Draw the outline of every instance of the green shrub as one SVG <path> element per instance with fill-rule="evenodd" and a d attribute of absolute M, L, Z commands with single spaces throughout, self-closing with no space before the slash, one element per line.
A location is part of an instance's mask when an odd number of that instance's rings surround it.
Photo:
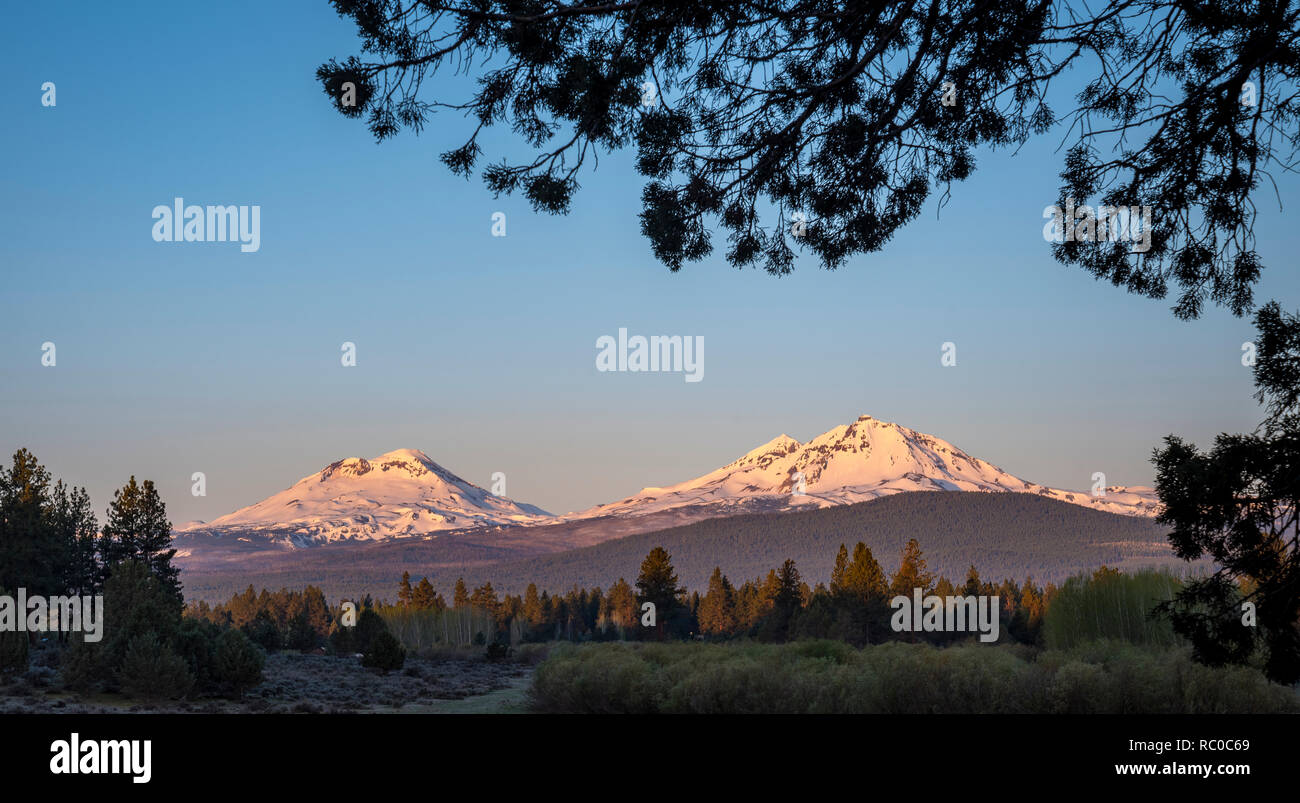
<path fill-rule="evenodd" d="M 1229 713 L 1300 712 L 1300 697 L 1295 690 L 1271 683 L 1257 670 L 1245 668 L 1215 669 L 1193 663 L 1187 647 L 1140 646 L 1112 639 L 1039 654 L 1032 650 L 970 643 L 944 648 L 923 644 L 892 642 L 858 649 L 829 642 L 799 642 L 782 645 L 742 643 L 596 643 L 555 648 L 534 673 L 530 696 L 534 709 L 559 713 Z"/>
<path fill-rule="evenodd" d="M 329 643 L 331 652 L 336 655 L 350 655 L 356 653 L 354 627 L 347 627 L 337 623 L 329 636 Z"/>
<path fill-rule="evenodd" d="M 267 652 L 274 652 L 279 650 L 283 644 L 278 626 L 266 610 L 259 610 L 253 619 L 243 625 L 241 629 L 252 642 Z"/>
<path fill-rule="evenodd" d="M 222 634 L 215 644 L 213 674 L 215 680 L 230 687 L 236 696 L 241 697 L 246 689 L 261 683 L 264 663 L 264 653 L 241 631 L 231 629 Z"/>
<path fill-rule="evenodd" d="M 82 634 L 72 632 L 60 658 L 60 673 L 63 686 L 68 689 L 81 692 L 92 692 L 98 689 L 107 673 L 104 664 L 104 653 L 99 643 L 86 643 Z"/>
<path fill-rule="evenodd" d="M 403 667 L 406 655 L 405 649 L 396 637 L 384 630 L 376 635 L 371 641 L 369 649 L 363 654 L 362 665 L 368 667 L 377 668 L 384 671 L 397 670 Z"/>
<path fill-rule="evenodd" d="M 1182 643 L 1167 620 L 1151 616 L 1152 611 L 1157 604 L 1172 598 L 1182 585 L 1178 578 L 1164 571 L 1144 570 L 1129 574 L 1103 569 L 1091 575 L 1084 574 L 1069 578 L 1051 598 L 1046 610 L 1043 627 L 1044 643 L 1049 649 L 1063 649 L 1101 639 L 1117 639 L 1139 644 L 1158 646 L 1176 646 Z"/>
<path fill-rule="evenodd" d="M 104 588 L 104 665 L 113 670 L 120 669 L 129 646 L 139 636 L 152 635 L 163 645 L 173 643 L 182 619 L 183 603 L 168 585 L 159 580 L 144 564 L 128 560 L 113 565 Z"/>
<path fill-rule="evenodd" d="M 179 656 L 153 633 L 137 635 L 128 645 L 123 661 L 117 672 L 118 681 L 126 695 L 149 700 L 181 698 L 188 694 L 194 684 L 194 679 L 185 660 Z"/>
<path fill-rule="evenodd" d="M 370 608 L 365 608 L 360 613 L 355 627 L 352 634 L 352 645 L 355 651 L 364 654 L 370 651 L 373 640 L 381 633 L 389 633 L 388 628 L 383 618 L 374 610 Z"/>
<path fill-rule="evenodd" d="M 302 611 L 290 621 L 286 644 L 288 648 L 302 652 L 313 650 L 318 646 L 320 639 L 319 635 L 313 626 L 307 611 Z"/>
<path fill-rule="evenodd" d="M 26 671 L 29 658 L 29 647 L 27 633 L 6 630 L 0 632 L 0 673 L 15 673 L 20 674 Z"/>
<path fill-rule="evenodd" d="M 206 620 L 191 618 L 184 618 L 180 626 L 174 644 L 175 651 L 185 660 L 195 680 L 195 692 L 208 692 L 214 690 L 217 681 L 214 672 L 216 644 L 223 630 L 218 625 Z"/>

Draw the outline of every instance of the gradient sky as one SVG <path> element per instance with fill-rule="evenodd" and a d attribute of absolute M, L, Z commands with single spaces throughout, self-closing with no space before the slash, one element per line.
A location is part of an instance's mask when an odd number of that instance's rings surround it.
<path fill-rule="evenodd" d="M 175 523 L 212 518 L 260 500 L 339 458 L 417 447 L 469 481 L 487 487 L 494 471 L 506 472 L 508 496 L 562 513 L 708 472 L 783 432 L 803 441 L 865 413 L 936 435 L 1023 478 L 1062 488 L 1087 489 L 1096 470 L 1112 484 L 1151 484 L 1150 451 L 1171 431 L 1206 445 L 1217 432 L 1251 430 L 1261 416 L 1240 350 L 1252 326 L 1215 308 L 1197 322 L 1177 322 L 1165 302 L 1138 298 L 1054 261 L 1042 236 L 1042 208 L 1056 200 L 1063 128 L 1013 154 L 988 152 L 941 212 L 935 202 L 885 249 L 828 273 L 806 258 L 788 278 L 732 269 L 719 254 L 675 275 L 655 261 L 637 226 L 641 185 L 629 154 L 603 155 L 566 217 L 535 215 L 521 198 L 493 199 L 478 180 L 451 177 L 436 155 L 463 141 L 469 125 L 458 116 L 438 116 L 424 132 L 376 144 L 362 122 L 337 115 L 313 78 L 320 62 L 358 52 L 353 29 L 322 1 L 9 5 L 0 38 L 6 124 L 0 132 L 0 233 L 4 236 L 0 301 L 0 450 L 29 446 L 56 476 L 88 488 L 99 514 L 128 475 L 156 480 Z M 150 210 L 178 196 L 192 204 L 260 204 L 261 250 L 247 255 L 230 243 L 154 243 Z M 598 373 L 595 340 L 621 327 L 636 333 L 705 336 L 705 381 L 686 384 L 680 374 Z M 1266 269 L 1256 295 L 1296 308 L 1300 290 L 1292 265 L 1300 237 L 1281 215 L 1296 202 L 1296 182 L 1281 177 L 1281 198 L 1262 193 L 1256 233 Z M 483 141 L 488 154 L 517 147 L 506 131 Z M 339 366 L 343 341 L 357 343 L 358 367 Z M 957 343 L 957 367 L 940 367 L 942 342 Z M 42 342 L 57 343 L 58 366 L 41 367 Z M 489 236 L 494 211 L 507 213 L 507 237 Z M 57 83 L 57 107 L 39 103 L 44 81 Z M 189 495 L 194 471 L 207 475 L 207 497 Z"/>

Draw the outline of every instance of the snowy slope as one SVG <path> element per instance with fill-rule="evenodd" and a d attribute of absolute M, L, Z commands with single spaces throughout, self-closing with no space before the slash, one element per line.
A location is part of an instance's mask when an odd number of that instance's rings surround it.
<path fill-rule="evenodd" d="M 293 547 L 348 540 L 378 540 L 480 526 L 534 523 L 551 519 L 550 514 L 540 508 L 494 495 L 444 469 L 419 450 L 399 449 L 370 459 L 346 458 L 302 479 L 289 488 L 262 501 L 206 523 L 196 522 L 179 528 L 179 532 L 254 536 Z"/>
<path fill-rule="evenodd" d="M 714 472 L 669 487 L 647 487 L 634 496 L 563 517 L 577 519 L 599 516 L 633 516 L 691 506 L 702 506 L 701 513 L 716 515 L 807 506 L 820 507 L 858 502 L 905 491 L 1026 492 L 1115 513 L 1144 516 L 1154 516 L 1158 504 L 1153 489 L 1146 487 L 1108 488 L 1104 495 L 1053 489 L 1025 481 L 938 438 L 864 415 L 850 425 L 840 425 L 804 444 L 784 434 Z M 804 496 L 793 494 L 802 472 Z"/>
<path fill-rule="evenodd" d="M 1108 488 L 1104 496 L 1054 489 L 1025 481 L 940 439 L 864 415 L 851 425 L 839 426 L 804 444 L 784 434 L 709 474 L 668 487 L 647 487 L 631 498 L 556 517 L 539 508 L 494 495 L 444 469 L 419 450 L 401 449 L 370 459 L 350 458 L 339 461 L 260 502 L 207 523 L 192 522 L 177 529 L 182 535 L 225 536 L 224 541 L 294 547 L 304 547 L 340 541 L 377 541 L 483 527 L 554 524 L 604 517 L 631 519 L 674 510 L 673 525 L 706 517 L 849 504 L 907 491 L 1017 492 L 1037 494 L 1107 512 L 1152 517 L 1158 509 L 1154 491 L 1148 487 Z M 802 472 L 804 494 L 795 493 Z"/>

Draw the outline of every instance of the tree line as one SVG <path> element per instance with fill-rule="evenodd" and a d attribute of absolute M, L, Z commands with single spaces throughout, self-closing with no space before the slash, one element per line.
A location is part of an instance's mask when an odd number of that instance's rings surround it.
<path fill-rule="evenodd" d="M 115 493 L 100 527 L 85 489 L 56 481 L 28 449 L 18 449 L 9 468 L 0 467 L 0 594 L 10 594 L 21 588 L 30 596 L 103 596 L 103 640 L 88 642 L 80 632 L 0 632 L 0 676 L 26 671 L 31 647 L 41 638 L 55 642 L 64 686 L 77 691 L 118 691 L 140 698 L 176 698 L 193 694 L 238 694 L 261 679 L 263 655 L 243 632 L 183 616 L 184 598 L 165 506 L 152 480 L 137 481 L 134 475 Z"/>
<path fill-rule="evenodd" d="M 864 543 L 858 542 L 851 551 L 841 543 L 829 584 L 804 582 L 794 560 L 788 559 L 765 575 L 735 584 L 715 566 L 704 594 L 681 587 L 670 554 L 662 547 L 654 547 L 643 560 L 634 584 L 621 577 L 607 589 L 574 587 L 554 595 L 530 583 L 523 595 L 499 594 L 488 581 L 470 591 L 462 577 L 454 585 L 450 605 L 425 576 L 416 585 L 406 571 L 398 584 L 396 608 L 437 613 L 449 610 L 477 609 L 487 613 L 495 632 L 482 634 L 487 641 L 518 639 L 523 641 L 641 639 L 723 639 L 744 637 L 773 642 L 810 638 L 832 638 L 859 645 L 902 639 L 944 642 L 965 637 L 960 633 L 895 633 L 890 626 L 890 599 L 898 595 L 910 597 L 918 587 L 925 595 L 998 596 L 1003 629 L 1016 642 L 1037 643 L 1046 607 L 1057 587 L 1005 579 L 999 583 L 985 581 L 973 564 L 960 584 L 930 571 L 919 543 L 913 538 L 904 546 L 899 569 L 890 577 Z M 646 602 L 654 605 L 654 625 L 644 618 Z M 388 605 L 366 597 L 363 607 Z M 251 586 L 242 598 L 252 598 Z"/>

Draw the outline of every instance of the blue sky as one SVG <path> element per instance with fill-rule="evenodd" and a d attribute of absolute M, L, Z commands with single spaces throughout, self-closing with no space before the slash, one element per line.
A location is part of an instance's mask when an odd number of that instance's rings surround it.
<path fill-rule="evenodd" d="M 1055 262 L 1041 236 L 1043 207 L 1056 200 L 1062 131 L 1011 153 L 987 153 L 941 212 L 934 202 L 881 253 L 858 257 L 833 273 L 804 258 L 787 278 L 730 268 L 719 255 L 674 274 L 655 261 L 637 226 L 641 185 L 628 154 L 603 154 L 566 217 L 535 215 L 521 198 L 492 198 L 479 181 L 454 178 L 436 156 L 462 141 L 469 127 L 459 116 L 438 116 L 424 132 L 376 144 L 362 123 L 336 114 L 313 79 L 320 62 L 358 52 L 353 30 L 322 1 L 206 5 L 138 3 L 8 7 L 0 40 L 7 125 L 1 130 L 0 229 L 4 239 L 0 314 L 0 449 L 32 448 L 57 476 L 88 488 L 99 511 L 131 473 L 158 482 L 174 522 L 212 518 L 268 496 L 336 459 L 417 447 L 468 480 L 487 487 L 494 471 L 506 472 L 508 496 L 563 513 L 708 472 L 782 432 L 804 440 L 865 413 L 937 435 L 1029 481 L 1085 489 L 1097 470 L 1112 484 L 1151 484 L 1150 450 L 1171 431 L 1205 444 L 1218 432 L 1250 430 L 1260 417 L 1240 348 L 1253 335 L 1249 322 L 1212 309 L 1198 322 L 1176 321 L 1167 302 L 1138 298 Z M 702 335 L 706 342 L 704 382 L 686 384 L 680 374 L 597 373 L 595 339 L 621 327 L 632 333 Z M 193 204 L 260 204 L 261 249 L 247 255 L 230 243 L 155 243 L 150 210 L 178 196 Z M 1295 309 L 1300 293 L 1291 262 L 1300 242 L 1271 193 L 1259 196 L 1258 246 L 1267 267 L 1256 293 Z M 342 342 L 357 344 L 358 366 L 340 366 Z M 939 365 L 944 341 L 957 343 L 957 367 Z M 484 141 L 487 151 L 517 148 L 507 133 Z M 207 497 L 189 495 L 194 471 L 207 475 Z M 491 237 L 491 215 L 507 214 L 507 237 Z M 44 341 L 57 344 L 57 367 L 40 365 Z M 57 85 L 57 107 L 39 103 L 46 80 Z M 1281 178 L 1282 203 L 1295 204 L 1296 182 Z"/>

